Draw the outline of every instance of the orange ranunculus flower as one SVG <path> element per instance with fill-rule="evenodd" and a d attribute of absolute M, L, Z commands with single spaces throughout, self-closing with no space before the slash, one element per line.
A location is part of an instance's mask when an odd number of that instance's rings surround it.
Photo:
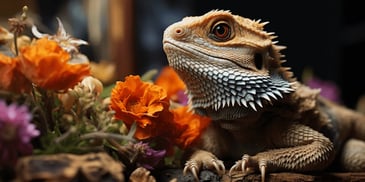
<path fill-rule="evenodd" d="M 27 80 L 23 74 L 18 71 L 17 67 L 18 63 L 18 59 L 16 58 L 9 57 L 0 53 L 0 89 L 17 92 L 26 92 L 30 90 L 31 86 L 31 84 L 29 80 Z"/>
<path fill-rule="evenodd" d="M 192 144 L 202 133 L 207 127 L 211 121 L 212 120 L 208 117 L 201 116 L 192 112 L 190 112 L 188 106 L 183 106 L 185 107 L 180 107 L 170 111 L 173 113 L 174 117 L 173 121 L 176 128 L 175 130 L 177 135 L 173 137 L 175 138 L 175 142 L 180 148 L 185 148 Z"/>
<path fill-rule="evenodd" d="M 144 139 L 152 137 L 159 132 L 154 129 L 157 129 L 160 121 L 160 116 L 163 112 L 167 117 L 168 113 L 169 103 L 166 92 L 162 87 L 155 85 L 151 83 L 141 81 L 140 76 L 127 76 L 124 82 L 118 81 L 113 89 L 111 93 L 111 101 L 110 108 L 115 111 L 115 117 L 124 121 L 128 128 L 132 125 L 134 121 L 137 122 L 137 130 L 134 136 L 138 139 Z"/>
<path fill-rule="evenodd" d="M 33 83 L 43 88 L 53 90 L 65 90 L 74 86 L 79 82 L 86 76 L 90 75 L 90 68 L 88 63 L 80 64 L 69 63 L 71 57 L 69 53 L 64 50 L 54 41 L 43 38 L 37 40 L 34 44 L 25 47 L 20 50 L 20 69 L 23 74 Z"/>
<path fill-rule="evenodd" d="M 167 94 L 168 98 L 173 100 L 174 101 L 178 100 L 177 96 L 176 94 L 180 91 L 184 91 L 186 90 L 186 86 L 184 82 L 182 81 L 178 75 L 173 69 L 173 68 L 169 66 L 165 66 L 161 71 L 158 77 L 156 78 L 155 83 L 155 84 L 160 86 L 164 88 L 167 92 Z"/>

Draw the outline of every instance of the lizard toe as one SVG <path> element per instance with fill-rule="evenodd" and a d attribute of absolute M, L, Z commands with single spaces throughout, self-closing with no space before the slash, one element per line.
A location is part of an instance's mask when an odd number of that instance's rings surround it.
<path fill-rule="evenodd" d="M 246 154 L 244 155 L 243 156 L 241 160 L 242 161 L 241 164 L 241 169 L 244 174 L 246 172 L 248 167 L 249 167 L 248 164 L 249 166 L 250 156 Z"/>
<path fill-rule="evenodd" d="M 229 176 L 232 176 L 233 175 L 233 171 L 235 171 L 239 170 L 239 169 L 241 165 L 242 161 L 236 161 L 236 163 L 230 168 L 229 172 Z"/>
<path fill-rule="evenodd" d="M 259 168 L 261 175 L 261 181 L 263 182 L 265 181 L 265 177 L 267 165 L 267 161 L 263 159 L 261 160 L 259 160 Z"/>
<path fill-rule="evenodd" d="M 241 170 L 243 172 L 241 173 L 246 173 L 249 166 L 249 164 L 250 156 L 245 154 L 246 155 L 243 155 L 242 159 L 237 161 L 236 162 L 230 169 L 229 174 L 230 175 L 231 175 L 233 171 L 237 171 Z"/>
<path fill-rule="evenodd" d="M 185 165 L 185 166 L 183 170 L 183 174 L 186 175 L 187 175 L 188 172 L 191 172 L 195 179 L 199 179 L 198 176 L 198 174 L 200 170 L 200 168 L 197 161 L 193 160 L 190 160 L 186 162 Z"/>
<path fill-rule="evenodd" d="M 223 175 L 225 172 L 225 167 L 222 161 L 214 158 L 211 160 L 211 164 L 212 164 L 219 175 Z"/>

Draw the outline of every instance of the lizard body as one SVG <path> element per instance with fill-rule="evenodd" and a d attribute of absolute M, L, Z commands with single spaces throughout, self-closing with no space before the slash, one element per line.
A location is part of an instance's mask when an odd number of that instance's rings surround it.
<path fill-rule="evenodd" d="M 200 16 L 188 17 L 169 26 L 164 33 L 163 44 L 169 63 L 176 71 L 187 86 L 187 91 L 192 109 L 197 113 L 211 117 L 213 121 L 195 145 L 191 149 L 191 154 L 185 164 L 184 172 L 192 172 L 196 178 L 201 169 L 207 168 L 222 174 L 226 170 L 223 161 L 236 160 L 236 164 L 231 165 L 230 172 L 239 171 L 246 173 L 253 171 L 260 171 L 264 181 L 266 172 L 281 171 L 294 171 L 298 172 L 324 170 L 329 168 L 335 162 L 341 163 L 341 169 L 355 171 L 365 171 L 365 116 L 350 109 L 327 100 L 319 95 L 320 90 L 310 88 L 297 81 L 289 68 L 282 66 L 284 56 L 279 52 L 286 47 L 277 45 L 274 34 L 266 32 L 264 28 L 265 23 L 234 15 L 230 11 L 214 10 Z"/>

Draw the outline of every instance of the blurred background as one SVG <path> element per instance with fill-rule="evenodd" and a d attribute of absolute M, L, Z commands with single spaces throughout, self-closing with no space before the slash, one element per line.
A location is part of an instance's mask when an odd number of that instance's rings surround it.
<path fill-rule="evenodd" d="M 151 69 L 159 69 L 168 64 L 162 48 L 162 38 L 163 30 L 169 25 L 181 19 L 185 16 L 201 15 L 213 9 L 220 9 L 229 10 L 234 14 L 240 15 L 248 18 L 270 22 L 266 27 L 267 31 L 277 33 L 279 44 L 287 46 L 283 53 L 288 61 L 283 65 L 292 67 L 292 70 L 298 79 L 329 92 L 335 100 L 351 108 L 355 108 L 365 92 L 365 83 L 362 64 L 365 60 L 363 53 L 365 52 L 365 14 L 360 1 L 348 0 L 339 0 L 273 1 L 269 0 L 263 1 L 205 0 L 101 0 L 17 0 L 2 2 L 0 9 L 0 25 L 7 27 L 7 19 L 20 13 L 22 6 L 26 5 L 30 8 L 28 16 L 42 33 L 54 34 L 57 30 L 57 22 L 55 18 L 59 17 L 64 24 L 66 31 L 74 37 L 88 41 L 90 45 L 81 47 L 81 52 L 87 55 L 92 62 L 98 64 L 96 74 L 100 72 L 104 82 L 112 82 L 116 80 L 123 80 L 125 75 L 134 74 L 142 74 Z"/>

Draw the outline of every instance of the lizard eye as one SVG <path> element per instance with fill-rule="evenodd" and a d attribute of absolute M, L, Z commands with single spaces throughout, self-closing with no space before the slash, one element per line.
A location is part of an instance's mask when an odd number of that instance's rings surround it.
<path fill-rule="evenodd" d="M 226 21 L 220 21 L 216 23 L 215 23 L 212 28 L 209 35 L 211 36 L 209 37 L 217 41 L 225 41 L 229 39 L 231 35 L 231 28 Z"/>

